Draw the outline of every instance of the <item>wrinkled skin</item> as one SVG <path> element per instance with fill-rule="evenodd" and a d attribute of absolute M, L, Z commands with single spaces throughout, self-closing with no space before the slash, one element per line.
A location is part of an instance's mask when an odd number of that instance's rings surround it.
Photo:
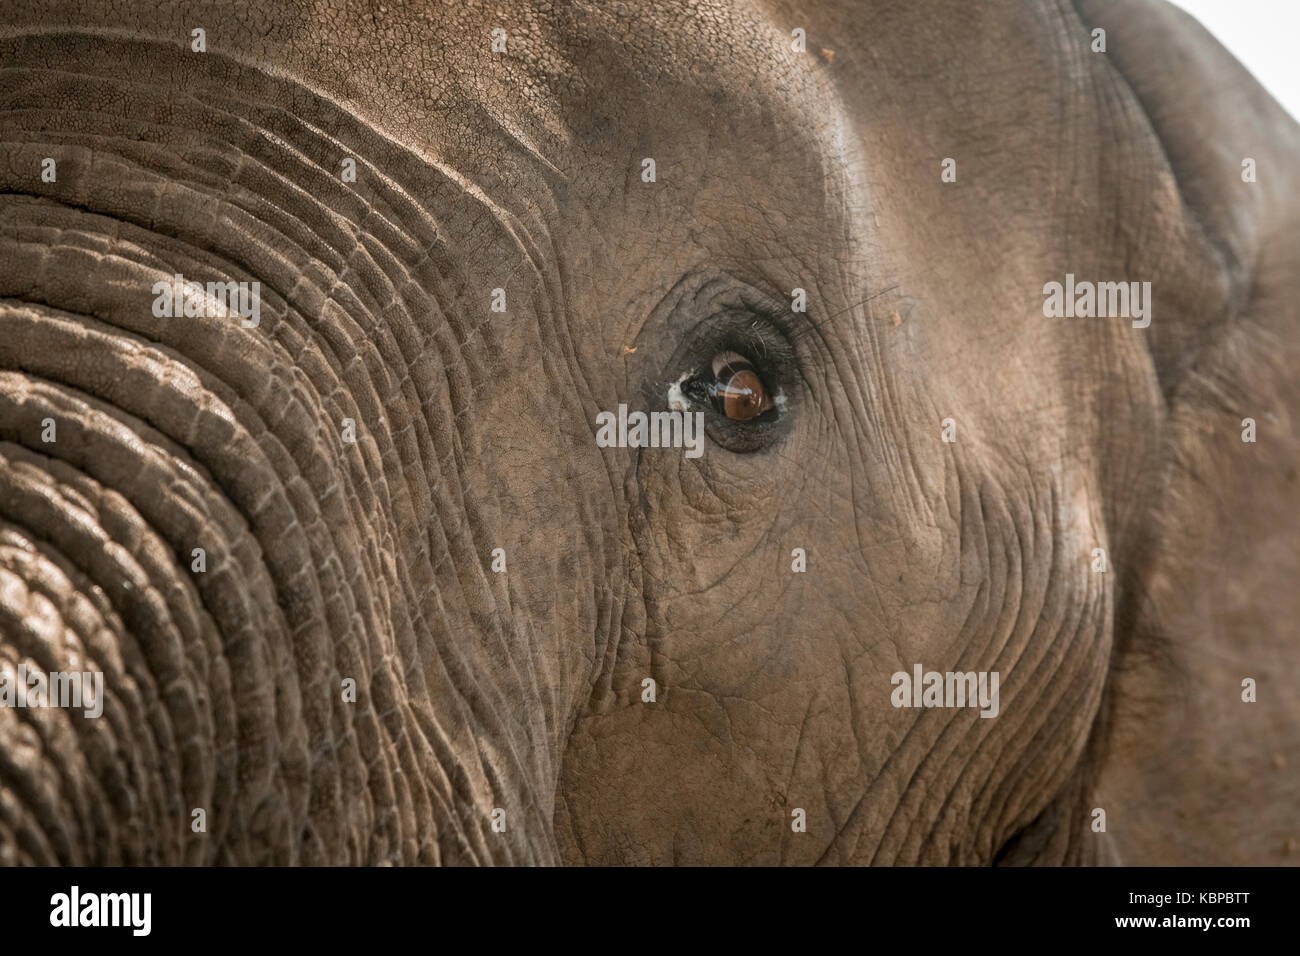
<path fill-rule="evenodd" d="M 182 15 L 149 2 L 7 3 L 0 31 L 0 660 L 105 672 L 105 716 L 0 708 L 0 863 L 1282 863 L 1300 777 L 1297 367 L 1300 363 L 1300 129 L 1194 21 L 1156 2 L 869 2 L 805 10 L 726 0 L 696 13 L 667 4 L 503 6 L 487 16 L 452 5 L 202 5 Z M 593 421 L 600 410 L 665 407 L 666 387 L 712 352 L 718 327 L 789 305 L 793 288 L 807 289 L 808 313 L 787 315 L 793 357 L 776 357 L 788 404 L 770 439 L 747 453 L 720 445 L 715 415 L 705 454 L 595 447 Z M 150 285 L 171 275 L 262 282 L 262 323 L 153 317 Z M 1065 275 L 1153 282 L 1153 321 L 1044 318 L 1042 286 Z M 924 667 L 1001 673 L 1001 713 L 892 707 L 890 674 Z M 1107 28 L 1108 53 L 1089 51 L 1091 27 Z M 206 29 L 208 53 L 188 50 L 192 27 Z M 1241 703 L 1241 678 L 1258 681 L 1258 703 Z M 57 159 L 57 183 L 40 181 L 41 158 Z M 509 35 L 505 56 L 488 48 L 495 26 Z M 1258 421 L 1258 443 L 1239 440 L 1244 417 Z M 943 158 L 957 159 L 957 183 L 939 181 Z M 1258 183 L 1240 180 L 1245 156 L 1258 161 Z M 339 180 L 342 158 L 356 158 L 356 183 Z M 342 419 L 357 421 L 357 444 L 340 441 Z M 206 549 L 208 571 L 190 571 L 192 548 Z M 1107 833 L 1091 831 L 1093 807 L 1107 810 Z"/>

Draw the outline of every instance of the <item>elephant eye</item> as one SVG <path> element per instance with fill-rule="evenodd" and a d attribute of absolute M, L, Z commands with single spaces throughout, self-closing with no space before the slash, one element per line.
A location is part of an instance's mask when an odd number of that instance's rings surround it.
<path fill-rule="evenodd" d="M 755 302 L 713 311 L 690 327 L 664 369 L 665 375 L 647 388 L 647 395 L 653 403 L 653 394 L 666 384 L 668 409 L 696 414 L 712 444 L 735 455 L 765 452 L 792 435 L 801 387 L 806 382 L 789 324 L 791 320 L 776 307 L 767 307 L 764 299 Z"/>
<path fill-rule="evenodd" d="M 684 377 L 680 386 L 682 394 L 697 405 L 711 409 L 723 419 L 738 426 L 759 425 L 777 417 L 777 400 L 753 361 L 737 351 L 721 350 L 714 353 L 711 359 L 692 376 Z"/>
<path fill-rule="evenodd" d="M 749 360 L 734 351 L 716 353 L 711 362 L 713 381 L 709 388 L 710 397 L 715 409 L 729 419 L 735 421 L 749 421 L 774 408 L 774 403 L 757 371 Z"/>

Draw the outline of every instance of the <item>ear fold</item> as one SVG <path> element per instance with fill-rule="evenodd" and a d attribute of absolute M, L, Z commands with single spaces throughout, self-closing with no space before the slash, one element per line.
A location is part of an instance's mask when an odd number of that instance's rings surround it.
<path fill-rule="evenodd" d="M 1157 0 L 1075 0 L 1086 29 L 1104 28 L 1121 111 L 1139 107 L 1163 150 L 1171 191 L 1163 220 L 1137 223 L 1139 256 L 1159 269 L 1165 306 L 1147 328 L 1149 348 L 1169 409 L 1157 469 L 1144 493 L 1147 516 L 1128 567 L 1118 569 L 1117 652 L 1110 692 L 1109 747 L 1097 792 L 1123 863 L 1152 865 L 1280 863 L 1295 850 L 1294 805 L 1300 782 L 1300 546 L 1300 189 L 1300 128 L 1202 27 L 1185 14 Z M 1242 176 L 1253 159 L 1254 183 Z"/>
<path fill-rule="evenodd" d="M 1286 269 L 1287 244 L 1293 251 L 1300 222 L 1300 127 L 1232 56 L 1192 17 L 1162 0 L 1074 0 L 1085 30 L 1106 30 L 1106 51 L 1100 55 L 1116 77 L 1116 111 L 1140 110 L 1158 142 L 1170 175 L 1172 222 L 1152 223 L 1146 241 L 1156 243 L 1155 227 L 1172 230 L 1170 254 L 1156 257 L 1163 275 L 1180 276 L 1192 294 L 1167 298 L 1178 306 L 1172 317 L 1154 321 L 1147 331 L 1152 355 L 1166 397 L 1176 388 L 1180 376 L 1223 331 L 1223 327 L 1251 315 L 1259 322 L 1258 300 L 1289 282 L 1291 291 L 1300 290 L 1300 277 Z"/>

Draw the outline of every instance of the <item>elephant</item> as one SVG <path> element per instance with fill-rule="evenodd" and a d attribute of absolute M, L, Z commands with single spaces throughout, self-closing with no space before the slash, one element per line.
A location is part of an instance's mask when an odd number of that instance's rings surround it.
<path fill-rule="evenodd" d="M 222 0 L 161 8 L 138 0 L 15 0 L 0 15 L 0 677 L 0 863 L 88 865 L 1141 865 L 1294 863 L 1300 770 L 1300 507 L 1300 127 L 1193 18 L 1160 0 L 890 0 L 497 3 Z"/>

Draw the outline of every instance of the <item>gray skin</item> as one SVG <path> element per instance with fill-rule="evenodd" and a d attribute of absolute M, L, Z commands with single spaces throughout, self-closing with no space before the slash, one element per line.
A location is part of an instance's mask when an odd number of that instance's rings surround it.
<path fill-rule="evenodd" d="M 487 13 L 456 3 L 189 4 L 17 0 L 0 19 L 0 661 L 105 672 L 104 716 L 0 707 L 0 863 L 1288 863 L 1300 777 L 1300 566 L 1300 201 L 1300 129 L 1196 22 L 1160 2 L 868 2 L 837 5 L 501 3 Z M 723 331 L 764 359 L 786 410 L 746 451 L 714 412 L 704 455 L 595 446 L 598 411 L 665 408 L 668 386 L 716 352 Z M 153 317 L 151 284 L 178 271 L 190 279 L 262 282 L 261 322 Z M 1152 321 L 1045 318 L 1042 287 L 1065 276 L 1152 282 Z M 1000 711 L 893 708 L 891 673 L 925 669 L 1000 672 Z M 807 290 L 807 314 L 788 314 L 792 289 Z M 191 28 L 206 29 L 207 53 L 190 51 Z M 507 30 L 507 53 L 490 51 L 492 28 Z M 41 181 L 41 158 L 57 160 L 57 182 Z"/>

